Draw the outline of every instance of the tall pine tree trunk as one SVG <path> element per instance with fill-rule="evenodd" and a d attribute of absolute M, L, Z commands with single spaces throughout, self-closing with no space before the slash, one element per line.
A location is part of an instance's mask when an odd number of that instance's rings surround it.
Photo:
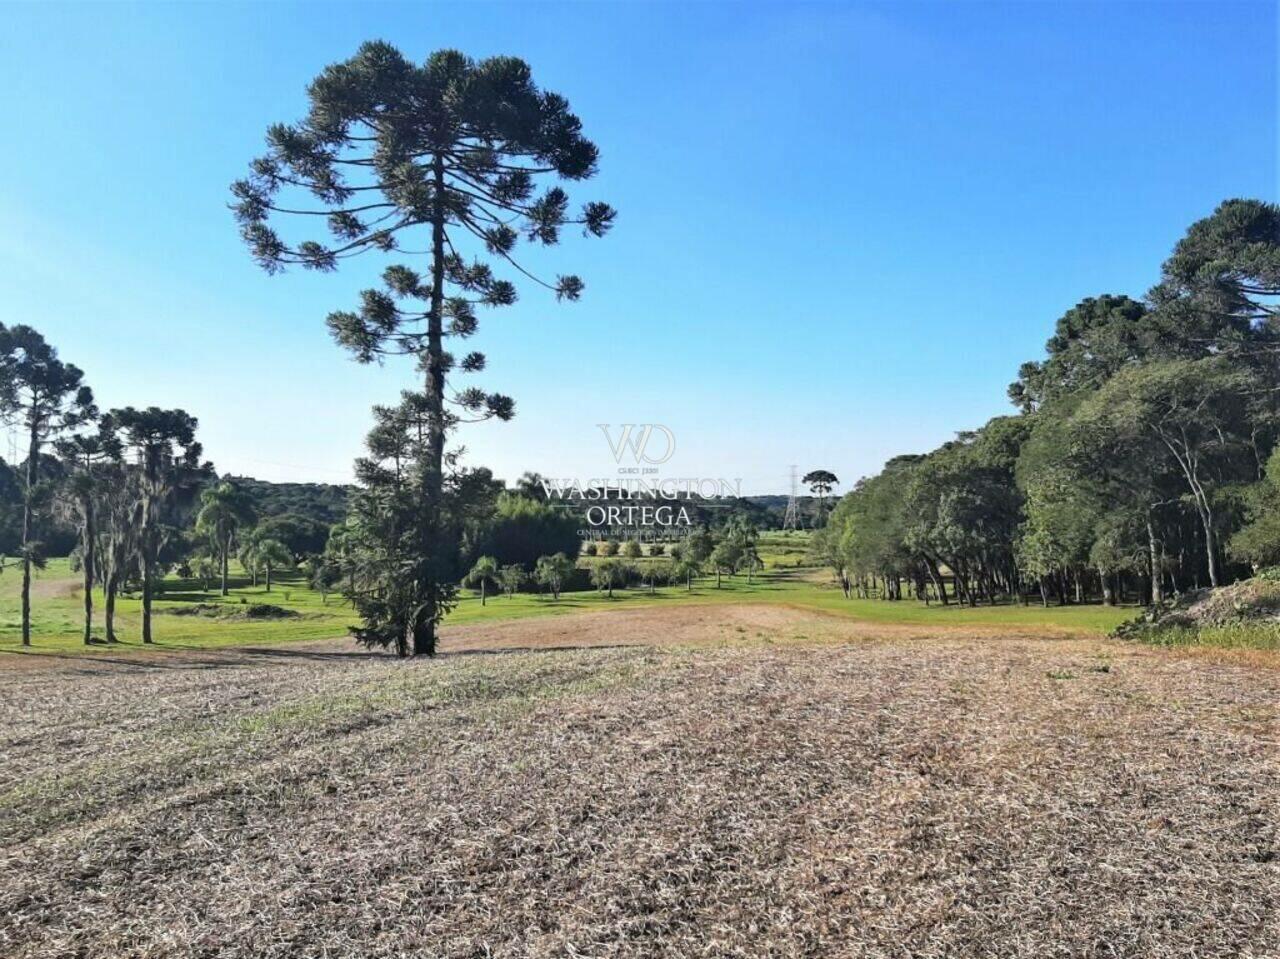
<path fill-rule="evenodd" d="M 95 550 L 96 534 L 93 501 L 91 496 L 85 496 L 82 502 L 82 508 L 84 515 L 84 527 L 82 545 L 82 564 L 84 587 L 84 610 L 85 616 L 83 640 L 85 645 L 91 644 L 93 604 L 92 590 L 95 578 Z"/>
<path fill-rule="evenodd" d="M 114 570 L 106 578 L 104 585 L 104 623 L 105 637 L 110 644 L 118 641 L 114 628 L 116 594 L 118 586 L 117 575 Z"/>
<path fill-rule="evenodd" d="M 440 554 L 445 428 L 444 395 L 445 377 L 443 349 L 443 319 L 445 272 L 445 186 L 443 157 L 437 154 L 433 163 L 434 207 L 432 222 L 431 306 L 428 319 L 426 385 L 428 421 L 427 458 L 423 468 L 423 490 L 427 514 L 424 523 L 425 553 L 438 563 Z M 424 598 L 431 603 L 426 616 L 420 617 L 414 625 L 413 655 L 434 655 L 436 642 L 435 602 L 439 582 L 423 583 Z M 440 570 L 432 571 L 437 578 Z"/>
<path fill-rule="evenodd" d="M 30 429 L 29 450 L 26 468 L 26 486 L 24 498 L 22 529 L 23 571 L 21 597 L 22 645 L 31 646 L 31 606 L 30 597 L 32 574 L 32 562 L 30 553 L 31 537 L 33 530 L 33 492 L 37 476 L 37 466 L 39 451 L 39 422 L 33 409 L 29 423 Z"/>
<path fill-rule="evenodd" d="M 154 562 L 153 537 L 153 514 L 152 496 L 150 492 L 145 492 L 142 505 L 142 528 L 140 532 L 142 550 L 142 611 L 141 634 L 143 644 L 153 643 L 151 627 L 153 566 Z"/>

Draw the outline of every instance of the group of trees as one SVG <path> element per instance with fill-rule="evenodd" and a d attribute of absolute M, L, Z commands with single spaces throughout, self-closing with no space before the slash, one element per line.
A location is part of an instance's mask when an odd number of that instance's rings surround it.
<path fill-rule="evenodd" d="M 818 539 L 820 549 L 847 593 L 981 603 L 1038 594 L 1042 602 L 1115 601 L 1122 595 L 1156 603 L 1171 591 L 1222 583 L 1280 558 L 1280 456 L 1275 455 L 1280 416 L 1280 207 L 1254 200 L 1231 200 L 1191 227 L 1164 266 L 1160 282 L 1143 301 L 1109 294 L 1083 300 L 1059 319 L 1043 360 L 1024 364 L 1008 392 L 1019 414 L 995 419 L 927 454 L 896 457 L 841 500 Z"/>
<path fill-rule="evenodd" d="M 327 530 L 315 519 L 295 513 L 261 517 L 258 505 L 250 491 L 233 480 L 225 479 L 205 488 L 200 495 L 200 507 L 194 521 L 195 548 L 187 565 L 203 583 L 216 574 L 220 581 L 220 595 L 228 596 L 230 561 L 235 558 L 256 587 L 261 576 L 265 583 L 265 592 L 271 592 L 274 572 L 293 568 L 321 551 L 327 542 Z"/>
<path fill-rule="evenodd" d="M 15 553 L 21 569 L 21 620 L 23 645 L 31 645 L 32 572 L 44 566 L 48 557 L 43 534 L 57 515 L 76 530 L 75 558 L 84 577 L 84 643 L 92 642 L 94 586 L 104 591 L 104 627 L 106 640 L 115 642 L 115 605 L 118 594 L 133 585 L 142 592 L 141 640 L 151 643 L 151 610 L 156 581 L 182 526 L 180 519 L 200 485 L 212 474 L 211 466 L 200 461 L 201 447 L 194 437 L 198 421 L 181 409 L 125 407 L 101 413 L 79 367 L 61 361 L 56 350 L 29 325 L 0 326 L 0 416 L 21 437 L 26 456 L 19 472 L 17 511 L 20 515 Z"/>
<path fill-rule="evenodd" d="M 218 479 L 196 439 L 197 419 L 181 409 L 127 407 L 101 412 L 80 368 L 64 361 L 40 333 L 27 325 L 0 326 L 0 415 L 26 454 L 19 464 L 0 464 L 0 526 L 6 538 L 2 550 L 20 570 L 22 643 L 31 645 L 33 571 L 44 567 L 51 556 L 69 556 L 82 578 L 84 643 L 94 642 L 95 590 L 103 597 L 102 638 L 117 643 L 116 602 L 123 593 L 138 593 L 141 601 L 140 641 L 152 643 L 152 601 L 169 569 L 208 585 L 216 580 L 226 596 L 232 560 L 271 591 L 274 575 L 324 551 L 329 533 L 327 507 L 346 495 L 342 488 L 294 485 L 263 495 L 270 485 L 248 480 Z M 311 513 L 274 511 L 293 508 Z"/>
<path fill-rule="evenodd" d="M 491 586 L 510 596 L 528 583 L 543 588 L 558 601 L 562 590 L 590 585 L 612 597 L 614 589 L 637 583 L 645 584 L 652 592 L 660 584 L 682 584 L 691 591 L 694 580 L 704 575 L 715 574 L 717 589 L 722 586 L 722 577 L 746 571 L 749 582 L 763 565 L 757 551 L 758 531 L 746 514 L 734 514 L 715 532 L 703 526 L 692 530 L 688 536 L 668 549 L 660 545 L 650 546 L 648 562 L 635 562 L 645 554 L 638 540 L 630 540 L 621 546 L 611 541 L 600 544 L 611 548 L 591 551 L 600 558 L 580 568 L 573 559 L 574 553 L 558 552 L 539 556 L 534 563 L 508 562 L 489 554 L 478 556 L 461 583 L 478 591 L 484 606 Z"/>

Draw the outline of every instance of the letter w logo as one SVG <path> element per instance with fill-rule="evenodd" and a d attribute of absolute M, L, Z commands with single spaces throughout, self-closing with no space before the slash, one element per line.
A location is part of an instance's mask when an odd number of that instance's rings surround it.
<path fill-rule="evenodd" d="M 629 450 L 637 465 L 642 462 L 657 465 L 667 462 L 674 455 L 676 445 L 672 431 L 666 426 L 659 424 L 620 424 L 620 435 L 616 443 L 610 432 L 610 424 L 597 424 L 604 434 L 616 462 L 621 463 L 624 453 Z M 662 456 L 656 457 L 649 455 L 648 448 L 651 437 L 655 431 L 659 431 L 665 436 L 665 450 Z"/>

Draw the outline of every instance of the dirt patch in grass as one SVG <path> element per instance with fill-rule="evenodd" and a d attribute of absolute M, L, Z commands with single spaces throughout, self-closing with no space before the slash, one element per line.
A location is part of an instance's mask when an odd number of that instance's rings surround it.
<path fill-rule="evenodd" d="M 158 610 L 161 614 L 177 616 L 198 616 L 234 620 L 272 620 L 300 618 L 302 614 L 297 611 L 274 605 L 262 603 L 246 604 L 216 603 L 197 603 L 188 605 L 163 607 Z"/>
<path fill-rule="evenodd" d="M 632 610 L 588 626 L 592 641 L 621 648 L 548 650 L 403 663 L 355 652 L 348 643 L 92 662 L 64 659 L 50 669 L 0 672 L 0 955 L 16 957 L 745 956 L 1275 956 L 1280 908 L 1279 675 L 1110 641 L 954 634 L 926 640 L 789 610 L 714 607 L 685 620 Z M 464 653 L 467 643 L 564 645 L 567 618 L 448 630 L 445 647 Z M 701 645 L 627 646 L 646 635 Z"/>
<path fill-rule="evenodd" d="M 781 643 L 862 639 L 930 639 L 948 635 L 1017 637 L 1035 635 L 1034 631 L 1008 626 L 978 627 L 871 623 L 783 605 L 749 604 L 739 605 L 692 603 L 651 608 L 624 608 L 545 619 L 532 618 L 444 627 L 440 649 L 445 653 L 524 649 L 528 650 L 647 645 L 719 644 L 748 642 Z"/>

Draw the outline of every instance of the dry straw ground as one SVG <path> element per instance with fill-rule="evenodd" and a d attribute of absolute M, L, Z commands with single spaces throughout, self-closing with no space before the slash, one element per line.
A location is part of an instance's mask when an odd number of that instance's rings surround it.
<path fill-rule="evenodd" d="M 1280 672 L 1098 640 L 959 633 L 927 637 L 764 606 L 519 623 L 456 629 L 441 660 L 407 664 L 355 654 L 345 643 L 159 657 L 0 664 L 0 953 L 9 956 L 429 957 L 538 956 L 1259 956 L 1280 954 Z M 586 641 L 609 647 L 469 655 L 468 648 L 571 646 Z"/>

